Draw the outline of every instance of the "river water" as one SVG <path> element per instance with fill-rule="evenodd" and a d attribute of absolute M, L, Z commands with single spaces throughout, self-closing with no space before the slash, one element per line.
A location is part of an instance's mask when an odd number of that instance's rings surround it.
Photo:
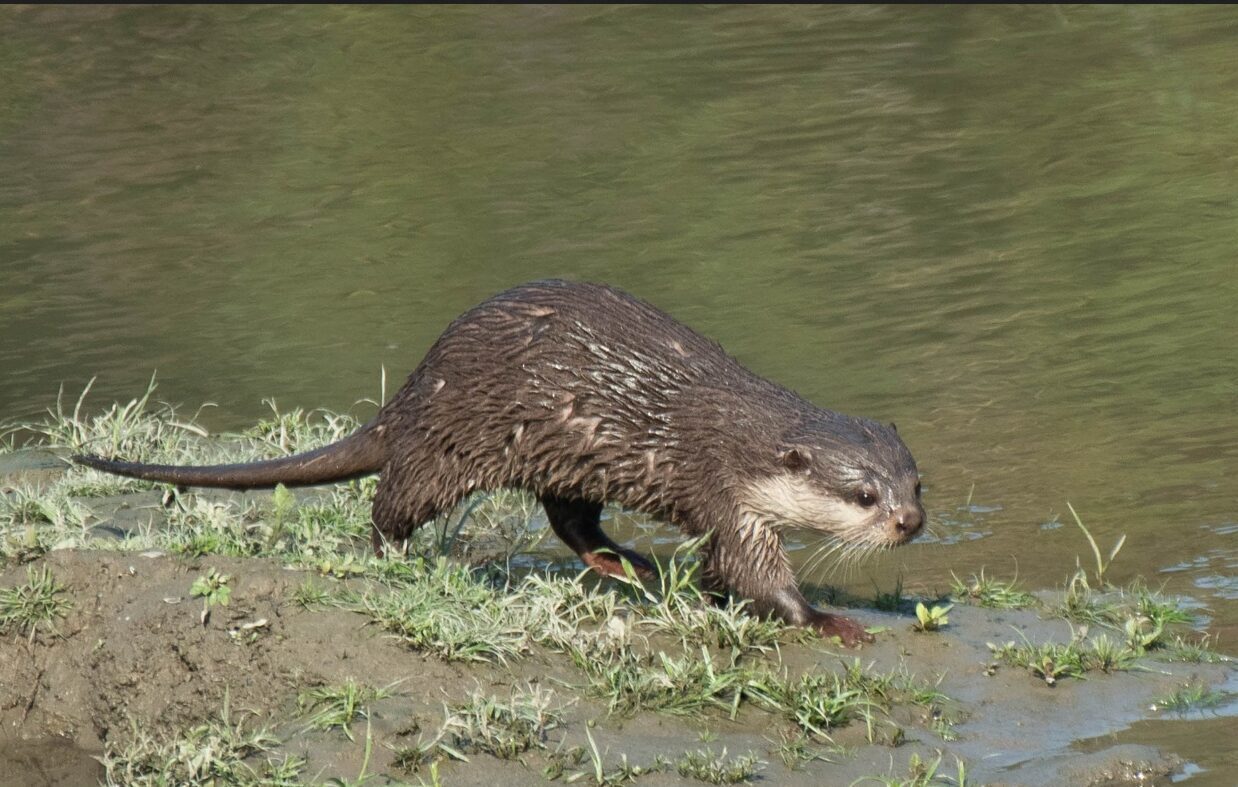
<path fill-rule="evenodd" d="M 1238 640 L 1238 8 L 1226 7 L 752 7 L 312 7 L 8 8 L 0 20 L 0 418 L 29 418 L 96 376 L 94 403 L 133 398 L 157 369 L 161 397 L 191 406 L 214 401 L 202 420 L 220 430 L 253 423 L 274 396 L 281 406 L 344 408 L 396 386 L 453 316 L 490 294 L 527 279 L 554 276 L 611 282 L 651 301 L 720 342 L 750 367 L 833 409 L 895 421 L 922 466 L 933 536 L 861 568 L 857 583 L 945 589 L 951 570 L 1018 576 L 1030 588 L 1057 587 L 1089 551 L 1066 506 L 1071 503 L 1104 547 L 1128 535 L 1109 577 L 1119 583 L 1139 578 L 1192 598 L 1224 645 Z"/>

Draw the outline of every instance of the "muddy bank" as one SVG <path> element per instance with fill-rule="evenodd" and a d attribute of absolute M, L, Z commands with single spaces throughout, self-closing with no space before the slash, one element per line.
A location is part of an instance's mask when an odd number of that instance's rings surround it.
<path fill-rule="evenodd" d="M 454 552 L 453 563 L 431 556 L 407 565 L 365 559 L 363 537 L 366 489 L 282 498 L 277 494 L 188 494 L 168 500 L 164 490 L 65 475 L 55 452 L 17 452 L 3 456 L 6 563 L 0 582 L 12 594 L 24 587 L 51 612 L 32 625 L 15 616 L 6 623 L 0 640 L 0 770 L 12 784 L 64 783 L 102 777 L 91 756 L 110 761 L 112 778 L 120 784 L 141 781 L 160 769 L 181 774 L 197 753 L 229 751 L 221 783 L 317 783 L 370 776 L 371 783 L 542 783 L 552 778 L 679 784 L 684 778 L 757 780 L 772 784 L 849 784 L 867 778 L 903 780 L 896 784 L 1225 784 L 1226 737 L 1218 720 L 1233 720 L 1233 666 L 1167 661 L 1171 649 L 1156 646 L 1107 672 L 1095 667 L 1073 677 L 1059 651 L 1060 664 L 1031 666 L 1001 657 L 1022 647 L 1077 640 L 1082 630 L 1045 608 L 996 610 L 956 603 L 941 631 L 916 632 L 913 599 L 894 604 L 896 611 L 882 612 L 871 600 L 848 611 L 878 631 L 876 645 L 848 652 L 794 631 L 753 627 L 743 613 L 711 618 L 683 588 L 642 592 L 576 578 L 569 562 L 526 556 L 513 562 L 503 546 L 514 527 L 501 511 L 479 511 L 450 542 L 427 527 L 427 543 Z M 1183 754 L 1173 746 L 1151 746 L 1160 724 L 1213 737 L 1215 745 Z M 1178 715 L 1154 708 L 1187 686 L 1208 697 Z M 338 724 L 325 717 L 345 686 L 361 692 Z M 1116 627 L 1097 622 L 1080 642 L 1094 642 L 1100 631 L 1118 641 Z M 1175 733 L 1190 750 L 1191 733 Z"/>

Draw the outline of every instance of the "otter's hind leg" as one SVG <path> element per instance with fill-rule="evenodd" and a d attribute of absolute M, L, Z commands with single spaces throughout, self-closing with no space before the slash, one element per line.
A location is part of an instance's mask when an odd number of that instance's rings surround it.
<path fill-rule="evenodd" d="M 540 497 L 552 528 L 558 537 L 574 551 L 586 565 L 601 574 L 621 578 L 627 577 L 620 558 L 626 559 L 641 578 L 652 578 L 656 576 L 656 571 L 652 563 L 638 553 L 621 547 L 613 541 L 601 530 L 600 523 L 601 504 L 590 502 L 577 498 L 563 498 L 547 494 Z"/>
<path fill-rule="evenodd" d="M 424 487 L 407 481 L 398 469 L 389 467 L 382 471 L 372 506 L 372 544 L 375 554 L 380 557 L 384 555 L 384 545 L 403 545 L 418 527 L 435 518 L 444 510 L 424 491 Z"/>

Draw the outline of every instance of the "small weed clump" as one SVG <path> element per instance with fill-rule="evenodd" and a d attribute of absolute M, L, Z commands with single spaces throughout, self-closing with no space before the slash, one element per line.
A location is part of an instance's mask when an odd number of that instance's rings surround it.
<path fill-rule="evenodd" d="M 306 609 L 312 609 L 328 607 L 337 604 L 339 600 L 339 596 L 320 585 L 312 579 L 305 579 L 290 596 L 290 601 Z"/>
<path fill-rule="evenodd" d="M 218 718 L 172 733 L 153 734 L 132 720 L 130 734 L 124 744 L 109 740 L 100 761 L 105 769 L 105 785 L 153 787 L 176 784 L 224 784 L 257 787 L 264 785 L 297 783 L 305 764 L 300 758 L 269 759 L 257 766 L 251 764 L 252 760 L 271 751 L 280 741 L 263 729 L 247 731 L 243 719 L 233 722 L 227 697 Z"/>
<path fill-rule="evenodd" d="M 409 581 L 392 583 L 387 590 L 367 592 L 360 599 L 360 609 L 384 629 L 397 635 L 414 648 L 432 653 L 448 661 L 505 662 L 525 652 L 530 638 L 512 609 L 516 597 L 477 579 L 473 570 L 450 563 L 443 557 L 431 563 L 418 558 Z"/>
<path fill-rule="evenodd" d="M 987 577 L 983 568 L 979 574 L 973 574 L 971 578 L 965 582 L 953 574 L 952 596 L 955 601 L 991 608 L 1004 609 L 1014 609 L 1034 606 L 1039 603 L 1035 596 L 1017 589 L 1015 580 L 1003 581 Z"/>
<path fill-rule="evenodd" d="M 1088 580 L 1085 572 L 1078 570 L 1068 582 L 1062 600 L 1054 611 L 1063 618 L 1075 623 L 1090 625 L 1113 625 L 1121 618 L 1120 605 L 1108 594 L 1095 592 Z"/>
<path fill-rule="evenodd" d="M 528 526 L 540 504 L 535 497 L 518 490 L 501 489 L 475 494 L 463 502 L 455 512 L 451 512 L 426 525 L 424 529 L 432 535 L 430 550 L 439 555 L 453 554 L 470 561 L 479 557 L 506 565 L 518 554 L 532 550 L 545 538 L 549 530 L 545 528 L 534 530 Z"/>
<path fill-rule="evenodd" d="M 1179 689 L 1168 695 L 1155 701 L 1152 705 L 1152 710 L 1158 710 L 1182 715 L 1192 711 L 1213 709 L 1221 705 L 1226 700 L 1225 693 L 1209 688 L 1196 680 L 1183 684 Z"/>
<path fill-rule="evenodd" d="M 566 776 L 574 781 L 581 779 L 585 774 L 573 770 L 583 763 L 588 756 L 586 749 L 581 746 L 573 746 L 565 748 L 561 747 L 547 754 L 548 763 L 543 769 L 542 774 L 549 781 L 555 781 Z"/>
<path fill-rule="evenodd" d="M 1210 647 L 1208 634 L 1196 640 L 1189 640 L 1180 635 L 1175 635 L 1172 641 L 1169 641 L 1159 655 L 1165 660 L 1199 664 L 1208 663 L 1220 663 L 1230 660 Z"/>
<path fill-rule="evenodd" d="M 1138 582 L 1124 590 L 1116 589 L 1104 577 L 1125 542 L 1125 534 L 1119 537 L 1107 555 L 1103 555 L 1098 544 L 1073 507 L 1068 503 L 1072 516 L 1089 543 L 1095 564 L 1094 574 L 1091 580 L 1081 562 L 1067 584 L 1063 600 L 1057 610 L 1063 617 L 1074 622 L 1123 629 L 1130 648 L 1141 651 L 1162 646 L 1169 625 L 1193 622 L 1193 616 L 1177 604 L 1149 590 Z"/>
<path fill-rule="evenodd" d="M 174 553 L 192 557 L 203 557 L 211 555 L 249 557 L 261 554 L 261 520 L 257 504 L 251 501 L 216 500 L 190 495 L 180 495 L 166 514 L 166 525 L 154 538 L 158 545 Z"/>
<path fill-rule="evenodd" d="M 829 740 L 829 730 L 842 726 L 857 718 L 863 719 L 871 731 L 873 715 L 881 706 L 875 692 L 866 691 L 864 686 L 853 685 L 846 676 L 835 673 L 809 673 L 796 680 L 775 685 L 774 705 L 783 709 L 795 722 L 800 729 L 819 738 Z"/>
<path fill-rule="evenodd" d="M 687 652 L 678 656 L 661 651 L 645 654 L 629 650 L 617 651 L 606 657 L 580 649 L 573 649 L 570 655 L 588 679 L 595 694 L 606 700 L 612 712 L 632 714 L 646 709 L 678 715 L 691 715 L 714 709 L 732 714 L 751 690 L 775 677 L 765 670 L 738 664 L 716 664 L 707 649 L 701 647 L 697 653 Z"/>
<path fill-rule="evenodd" d="M 56 581 L 49 568 L 45 566 L 37 572 L 33 567 L 27 567 L 27 582 L 12 588 L 0 589 L 0 633 L 7 633 L 12 629 L 33 639 L 39 629 L 54 630 L 55 619 L 65 617 L 72 605 L 69 599 L 64 598 L 67 589 Z"/>
<path fill-rule="evenodd" d="M 1038 645 L 1025 641 L 1021 646 L 1011 641 L 999 646 L 989 643 L 990 650 L 1003 662 L 1027 668 L 1051 686 L 1062 677 L 1079 677 L 1091 670 L 1109 672 L 1133 669 L 1141 657 L 1160 650 L 1166 658 L 1205 659 L 1206 648 L 1187 645 L 1179 635 L 1171 642 L 1170 626 L 1194 622 L 1194 616 L 1179 605 L 1137 582 L 1123 589 L 1113 587 L 1105 576 L 1125 542 L 1125 536 L 1119 537 L 1107 554 L 1102 552 L 1096 540 L 1071 506 L 1073 518 L 1085 536 L 1092 552 L 1095 568 L 1090 574 L 1081 563 L 1067 583 L 1061 601 L 1053 609 L 1059 615 L 1082 628 L 1067 644 L 1050 643 Z M 972 600 L 983 605 L 1002 606 L 1013 605 L 1018 598 L 1010 585 L 989 581 L 982 572 L 966 584 L 955 579 L 954 598 Z M 1115 635 L 1099 634 L 1089 642 L 1084 639 L 1090 626 L 1110 630 Z"/>
<path fill-rule="evenodd" d="M 451 751 L 464 753 L 485 752 L 501 759 L 514 759 L 532 749 L 545 747 L 547 733 L 562 724 L 561 709 L 554 706 L 553 692 L 531 687 L 527 690 L 514 689 L 506 701 L 475 691 L 468 702 L 449 707 L 446 719 L 440 738 L 450 741 Z"/>
<path fill-rule="evenodd" d="M 435 739 L 427 742 L 420 740 L 415 744 L 410 746 L 401 746 L 394 749 L 393 766 L 410 773 L 419 771 L 423 766 L 436 762 L 439 754 L 439 741 Z"/>
<path fill-rule="evenodd" d="M 874 607 L 879 610 L 892 613 L 900 610 L 907 599 L 903 594 L 903 583 L 901 575 L 897 577 L 893 590 L 888 592 L 884 592 L 877 588 L 873 600 Z"/>
<path fill-rule="evenodd" d="M 1083 651 L 1075 641 L 1065 645 L 1057 643 L 1048 643 L 1036 645 L 1026 642 L 1021 646 L 1011 641 L 999 646 L 988 642 L 989 650 L 1000 660 L 1012 665 L 1026 668 L 1050 686 L 1055 685 L 1059 679 L 1066 677 L 1081 677 L 1086 670 Z"/>
<path fill-rule="evenodd" d="M 754 752 L 750 752 L 738 757 L 728 758 L 725 747 L 720 754 L 710 750 L 686 752 L 674 762 L 674 769 L 681 776 L 716 785 L 747 783 L 755 777 L 762 764 Z"/>
<path fill-rule="evenodd" d="M 1089 649 L 1084 655 L 1082 662 L 1083 666 L 1088 669 L 1097 669 L 1107 674 L 1113 672 L 1131 670 L 1136 664 L 1141 652 L 1111 638 L 1106 634 L 1100 634 L 1089 642 Z"/>
<path fill-rule="evenodd" d="M 1092 589 L 1081 570 L 1076 573 L 1068 583 L 1063 599 L 1056 612 L 1070 621 L 1088 626 L 1098 626 L 1119 632 L 1127 647 L 1139 655 L 1164 648 L 1169 644 L 1170 626 L 1191 623 L 1195 617 L 1175 603 L 1137 584 L 1124 589 L 1105 593 L 1098 593 Z"/>
<path fill-rule="evenodd" d="M 1090 671 L 1097 670 L 1107 673 L 1134 669 L 1144 652 L 1141 648 L 1134 647 L 1128 642 L 1120 642 L 1103 633 L 1088 641 L 1078 635 L 1065 644 L 1057 643 L 1032 644 L 1025 639 L 1021 646 L 1012 641 L 999 646 L 988 642 L 989 650 L 1000 660 L 1008 664 L 1028 669 L 1052 687 L 1059 679 L 1067 677 L 1078 678 Z"/>
<path fill-rule="evenodd" d="M 298 696 L 298 707 L 312 729 L 327 730 L 339 727 L 349 739 L 353 739 L 350 724 L 357 718 L 368 718 L 368 707 L 370 703 L 390 696 L 389 690 L 372 688 L 349 678 L 343 684 L 318 687 L 301 692 Z"/>
<path fill-rule="evenodd" d="M 919 755 L 913 753 L 909 759 L 906 778 L 893 776 L 887 777 L 865 777 L 852 782 L 849 787 L 855 787 L 870 782 L 889 787 L 931 787 L 935 785 L 952 785 L 956 787 L 967 787 L 966 767 L 961 760 L 956 760 L 957 767 L 956 776 L 950 777 L 939 773 L 942 758 L 940 754 L 931 761 L 922 760 Z"/>
<path fill-rule="evenodd" d="M 470 753 L 486 753 L 501 759 L 515 759 L 532 750 L 546 748 L 549 732 L 561 727 L 563 707 L 555 705 L 553 692 L 536 687 L 525 689 L 512 689 L 506 701 L 475 690 L 466 702 L 444 705 L 445 719 L 437 734 L 428 739 L 421 735 L 415 745 L 399 747 L 395 751 L 394 765 L 406 771 L 414 772 L 426 765 L 433 767 L 444 756 L 466 762 Z M 569 764 L 561 748 L 547 756 L 551 764 L 545 774 L 550 778 L 561 775 Z M 577 747 L 578 756 L 573 762 L 578 763 L 583 760 L 584 750 Z"/>
<path fill-rule="evenodd" d="M 792 730 L 783 730 L 774 750 L 779 756 L 785 767 L 791 770 L 797 770 L 809 762 L 818 761 L 829 761 L 825 751 L 813 745 L 810 737 L 800 729 L 796 728 Z"/>
<path fill-rule="evenodd" d="M 63 481 L 46 488 L 40 488 L 25 482 L 16 484 L 0 497 L 0 558 L 27 560 L 39 557 L 55 545 L 63 545 L 67 542 L 84 540 L 88 512 L 84 506 L 71 498 Z"/>
<path fill-rule="evenodd" d="M 603 787 L 612 787 L 633 782 L 639 777 L 648 773 L 665 770 L 665 763 L 660 760 L 651 767 L 646 767 L 630 764 L 626 754 L 621 754 L 619 764 L 612 767 L 607 766 L 604 753 L 600 752 L 590 730 L 586 727 L 586 736 L 589 748 L 586 754 L 589 760 L 590 770 L 571 773 L 565 781 L 574 782 L 583 779 L 588 783 Z M 547 774 L 548 778 L 555 778 L 551 774 Z"/>

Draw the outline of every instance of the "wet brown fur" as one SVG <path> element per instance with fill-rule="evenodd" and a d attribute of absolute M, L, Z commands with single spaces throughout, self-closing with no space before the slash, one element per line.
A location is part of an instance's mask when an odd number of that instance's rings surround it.
<path fill-rule="evenodd" d="M 543 503 L 554 531 L 591 566 L 609 575 L 622 571 L 613 552 L 624 555 L 643 573 L 652 569 L 646 560 L 615 545 L 599 528 L 601 505 L 609 501 L 672 523 L 694 536 L 712 532 L 703 561 L 706 586 L 750 599 L 755 610 L 855 642 L 866 637 L 853 621 L 813 609 L 798 590 L 777 525 L 745 509 L 744 489 L 755 479 L 790 472 L 801 472 L 835 496 L 848 494 L 860 476 L 877 475 L 902 489 L 917 471 L 909 453 L 891 427 L 818 408 L 787 389 L 751 373 L 710 340 L 644 302 L 607 286 L 546 281 L 523 285 L 495 296 L 458 317 L 441 335 L 403 387 L 369 424 L 347 439 L 318 451 L 268 462 L 197 468 L 146 465 L 79 456 L 78 461 L 107 471 L 190 486 L 253 487 L 315 484 L 381 472 L 373 505 L 374 549 L 404 541 L 418 526 L 447 511 L 473 491 L 510 487 L 532 491 Z M 900 529 L 914 534 L 924 517 L 917 500 L 918 518 Z"/>

